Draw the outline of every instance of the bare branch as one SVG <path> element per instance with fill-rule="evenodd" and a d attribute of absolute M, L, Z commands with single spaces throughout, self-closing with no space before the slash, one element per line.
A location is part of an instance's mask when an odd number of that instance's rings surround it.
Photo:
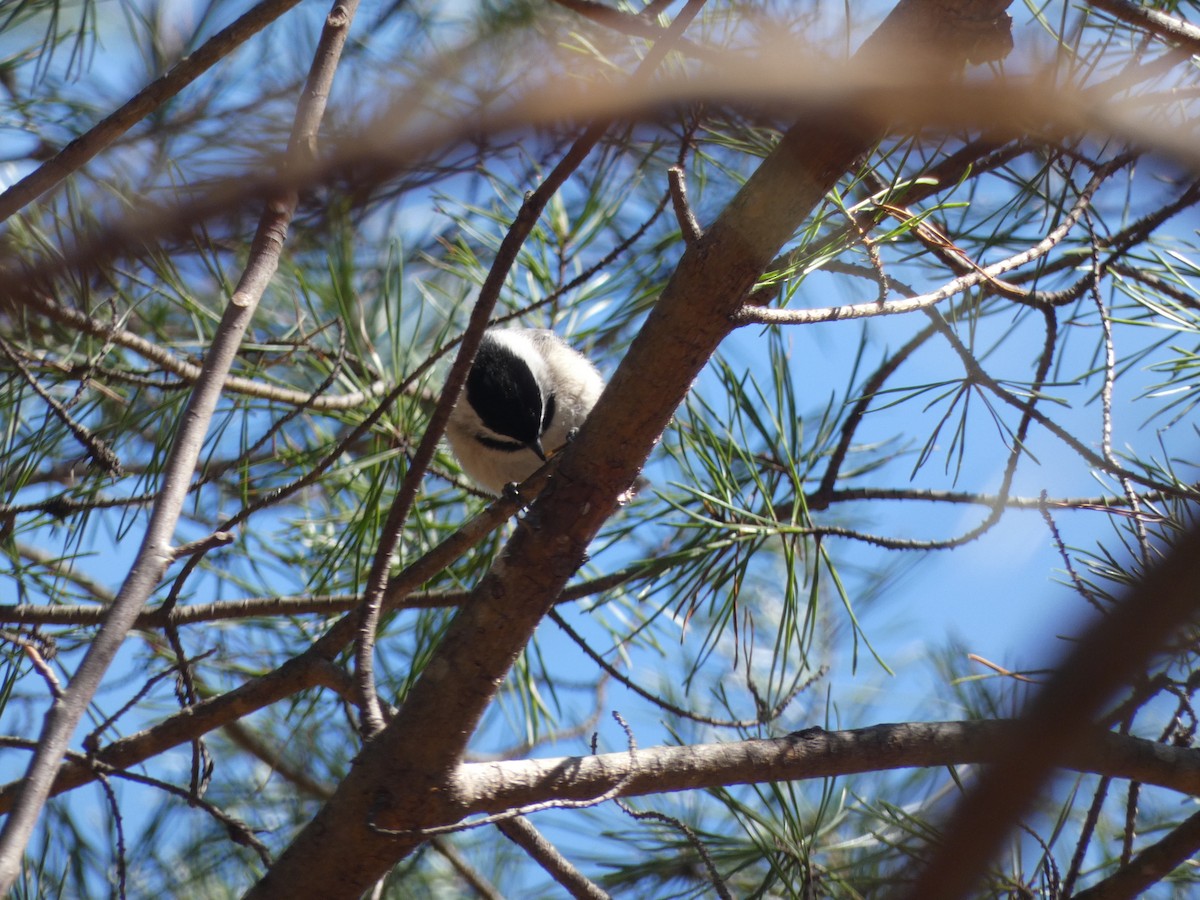
<path fill-rule="evenodd" d="M 696 219 L 688 201 L 687 195 L 685 170 L 680 166 L 673 166 L 668 171 L 669 189 L 677 221 L 680 227 L 685 244 L 691 244 L 703 237 L 703 231 Z"/>
<path fill-rule="evenodd" d="M 609 900 L 610 895 L 586 877 L 565 857 L 524 817 L 516 817 L 499 822 L 496 827 L 507 837 L 523 849 L 557 882 L 576 900 Z"/>
<path fill-rule="evenodd" d="M 937 767 L 992 763 L 1002 758 L 1011 736 L 1021 732 L 1020 724 L 1012 720 L 887 724 L 837 732 L 810 729 L 782 738 L 638 749 L 635 763 L 627 752 L 567 757 L 465 764 L 458 769 L 453 782 L 460 792 L 460 814 L 497 812 L 547 798 L 588 799 L 624 783 L 617 796 L 626 797 L 745 784 L 841 776 L 861 772 L 916 767 Z M 1083 728 L 1080 741 L 1055 761 L 1064 768 L 1140 780 L 1189 795 L 1200 789 L 1200 750 L 1176 747 L 1093 728 Z"/>

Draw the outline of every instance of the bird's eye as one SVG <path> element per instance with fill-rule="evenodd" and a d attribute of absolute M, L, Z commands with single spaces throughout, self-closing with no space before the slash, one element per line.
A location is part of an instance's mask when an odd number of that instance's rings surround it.
<path fill-rule="evenodd" d="M 540 430 L 539 434 L 544 434 L 553 420 L 556 407 L 555 395 L 551 392 L 545 400 Z"/>

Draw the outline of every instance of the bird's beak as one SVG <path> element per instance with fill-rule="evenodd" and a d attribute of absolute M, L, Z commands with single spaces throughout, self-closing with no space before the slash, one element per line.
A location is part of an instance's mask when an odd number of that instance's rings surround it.
<path fill-rule="evenodd" d="M 540 437 L 537 437 L 526 446 L 531 450 L 545 463 L 548 459 L 543 449 Z"/>

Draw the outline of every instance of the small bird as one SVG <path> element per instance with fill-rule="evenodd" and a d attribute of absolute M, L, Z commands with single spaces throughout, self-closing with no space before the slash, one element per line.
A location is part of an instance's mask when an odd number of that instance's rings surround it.
<path fill-rule="evenodd" d="M 605 385 L 595 365 L 548 330 L 519 328 L 492 328 L 485 331 L 462 394 L 451 415 L 446 432 L 450 446 L 465 472 L 483 489 L 494 496 L 503 493 L 506 486 L 522 482 L 572 437 L 595 405 Z"/>

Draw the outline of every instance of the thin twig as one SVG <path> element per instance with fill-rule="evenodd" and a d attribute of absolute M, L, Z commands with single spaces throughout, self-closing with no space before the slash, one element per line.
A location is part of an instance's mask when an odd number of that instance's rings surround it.
<path fill-rule="evenodd" d="M 69 411 L 41 385 L 12 346 L 4 338 L 0 337 L 0 351 L 18 370 L 36 394 L 41 398 L 84 448 L 92 460 L 111 476 L 118 477 L 124 474 L 120 460 L 108 446 L 106 442 L 99 438 L 89 429 L 70 415 Z"/>
<path fill-rule="evenodd" d="M 686 839 L 692 846 L 703 863 L 716 894 L 722 900 L 732 900 L 732 895 L 720 874 L 711 856 L 692 828 L 678 818 L 654 810 L 637 811 L 619 799 L 615 802 L 627 815 L 637 820 L 648 820 L 667 825 L 683 834 Z"/>
<path fill-rule="evenodd" d="M 106 774 L 98 772 L 97 779 L 109 805 L 114 826 L 116 845 L 117 893 L 120 900 L 125 900 L 127 893 L 127 878 L 126 845 L 123 820 L 115 793 Z"/>
<path fill-rule="evenodd" d="M 235 536 L 228 531 L 218 530 L 203 538 L 180 545 L 174 548 L 172 554 L 175 560 L 190 556 L 192 560 L 197 560 L 205 555 L 208 551 L 217 547 L 226 546 L 234 542 Z"/>
<path fill-rule="evenodd" d="M 1091 589 L 1087 587 L 1078 573 L 1069 555 L 1056 523 L 1050 513 L 1048 504 L 1043 503 L 1041 510 L 1042 516 L 1050 531 L 1052 539 L 1064 564 L 1065 569 L 1077 593 L 1097 611 L 1101 613 L 1105 611 L 1104 607 Z M 1043 491 L 1043 498 L 1047 492 Z"/>
<path fill-rule="evenodd" d="M 1088 245 L 1093 278 L 1090 293 L 1100 319 L 1104 351 L 1104 373 L 1101 391 L 1102 424 L 1101 431 L 1101 447 L 1104 458 L 1113 466 L 1119 465 L 1112 450 L 1113 394 L 1116 378 L 1116 354 L 1109 312 L 1100 293 L 1101 263 L 1092 217 L 1090 213 L 1084 217 L 1091 239 Z M 1143 567 L 1150 564 L 1152 554 L 1149 540 L 1141 514 L 1141 506 L 1138 496 L 1129 480 L 1122 477 L 1120 483 L 1133 515 L 1131 516 L 1134 532 L 1137 538 Z"/>
<path fill-rule="evenodd" d="M 714 727 L 741 729 L 750 728 L 778 718 L 795 697 L 807 686 L 807 682 L 800 684 L 772 709 L 759 711 L 759 715 L 754 719 L 734 720 L 718 719 L 687 710 L 651 693 L 620 672 L 591 647 L 553 608 L 547 615 L 557 625 L 608 675 L 652 704 L 679 717 Z"/>

